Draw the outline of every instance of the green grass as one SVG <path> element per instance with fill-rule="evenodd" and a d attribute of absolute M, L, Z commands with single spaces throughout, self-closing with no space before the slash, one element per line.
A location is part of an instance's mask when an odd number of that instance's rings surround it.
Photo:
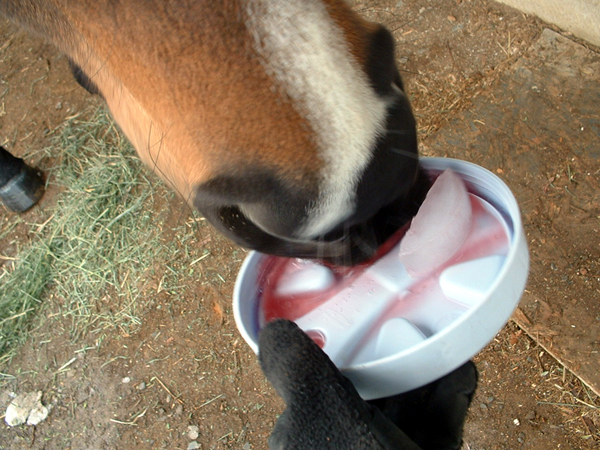
<path fill-rule="evenodd" d="M 65 124 L 54 143 L 60 150 L 60 158 L 50 180 L 65 188 L 52 210 L 51 219 L 42 225 L 31 225 L 32 243 L 21 249 L 12 268 L 0 272 L 0 362 L 9 360 L 19 346 L 26 338 L 32 319 L 44 302 L 55 302 L 61 316 L 70 319 L 71 335 L 75 338 L 83 333 L 111 329 L 130 330 L 138 326 L 140 321 L 137 315 L 144 303 L 140 298 L 143 279 L 152 271 L 154 262 L 167 248 L 160 243 L 160 231 L 152 206 L 154 196 L 163 194 L 165 190 L 159 183 L 146 177 L 146 171 L 130 146 L 117 131 L 112 121 L 104 110 L 99 110 L 90 121 L 73 120 Z"/>

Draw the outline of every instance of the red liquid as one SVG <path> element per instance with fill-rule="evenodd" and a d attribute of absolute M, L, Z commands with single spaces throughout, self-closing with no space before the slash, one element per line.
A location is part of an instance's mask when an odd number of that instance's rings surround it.
<path fill-rule="evenodd" d="M 369 260 L 359 265 L 352 267 L 336 266 L 324 264 L 333 273 L 334 281 L 330 287 L 321 291 L 282 296 L 277 293 L 277 287 L 283 277 L 289 270 L 293 270 L 293 266 L 298 264 L 298 259 L 270 256 L 266 256 L 262 262 L 261 273 L 265 276 L 259 283 L 261 287 L 262 296 L 261 301 L 261 308 L 264 321 L 268 322 L 277 318 L 285 318 L 293 321 L 305 315 L 327 301 L 350 284 L 363 273 L 366 269 L 396 246 L 408 229 L 408 224 L 398 231 L 380 247 L 376 254 Z"/>

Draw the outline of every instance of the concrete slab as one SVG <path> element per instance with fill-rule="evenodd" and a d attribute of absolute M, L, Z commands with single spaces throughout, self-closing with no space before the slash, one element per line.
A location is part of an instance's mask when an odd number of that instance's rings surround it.
<path fill-rule="evenodd" d="M 571 32 L 576 36 L 586 40 L 591 43 L 600 46 L 600 0 L 569 0 L 568 5 L 562 0 L 496 0 L 529 14 L 533 14 L 545 21 L 556 25 L 564 30 Z"/>
<path fill-rule="evenodd" d="M 600 395 L 600 56 L 552 31 L 545 29 L 539 40 L 485 93 L 473 100 L 471 107 L 450 119 L 447 125 L 422 144 L 425 155 L 449 156 L 473 161 L 497 173 L 511 186 L 521 206 L 531 253 L 531 272 L 526 292 L 514 319 L 527 333 Z"/>

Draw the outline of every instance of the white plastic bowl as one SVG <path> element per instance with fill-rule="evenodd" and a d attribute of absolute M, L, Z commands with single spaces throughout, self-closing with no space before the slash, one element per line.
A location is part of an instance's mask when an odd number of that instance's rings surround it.
<path fill-rule="evenodd" d="M 304 331 L 320 334 L 325 337 L 324 350 L 345 375 L 351 380 L 362 397 L 367 400 L 395 395 L 420 387 L 445 375 L 469 360 L 490 342 L 507 321 L 518 304 L 527 280 L 529 257 L 518 205 L 509 188 L 491 172 L 472 163 L 448 158 L 421 158 L 421 164 L 426 170 L 433 173 L 451 169 L 463 179 L 470 193 L 487 202 L 490 212 L 503 223 L 509 242 L 506 254 L 501 257 L 493 256 L 464 263 L 458 276 L 445 276 L 459 266 L 452 266 L 441 275 L 421 305 L 411 305 L 406 315 L 387 320 L 377 330 L 378 335 L 365 338 L 365 323 L 372 324 L 390 302 L 383 297 L 393 291 L 404 292 L 408 276 L 400 263 L 393 260 L 397 247 L 370 267 L 373 277 L 344 291 L 342 301 L 339 294 L 334 297 L 344 308 L 331 312 L 340 305 L 326 304 L 295 321 Z M 254 351 L 258 353 L 258 335 L 261 324 L 259 273 L 264 255 L 253 251 L 243 263 L 235 285 L 233 304 L 236 323 L 243 337 Z M 345 307 L 354 297 L 361 310 Z M 348 351 L 346 343 L 351 343 L 355 346 Z M 454 298 L 448 299 L 449 291 Z"/>

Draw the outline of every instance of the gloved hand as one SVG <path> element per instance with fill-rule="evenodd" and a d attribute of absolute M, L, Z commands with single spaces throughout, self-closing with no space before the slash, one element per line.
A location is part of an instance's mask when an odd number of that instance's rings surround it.
<path fill-rule="evenodd" d="M 477 384 L 477 372 L 472 361 L 437 381 L 408 393 L 369 402 L 362 400 L 350 381 L 342 375 L 322 350 L 292 322 L 285 320 L 276 320 L 264 327 L 259 336 L 259 358 L 263 372 L 288 406 L 279 418 L 269 440 L 270 450 L 400 450 L 459 449 L 462 441 L 462 432 L 466 414 Z"/>

